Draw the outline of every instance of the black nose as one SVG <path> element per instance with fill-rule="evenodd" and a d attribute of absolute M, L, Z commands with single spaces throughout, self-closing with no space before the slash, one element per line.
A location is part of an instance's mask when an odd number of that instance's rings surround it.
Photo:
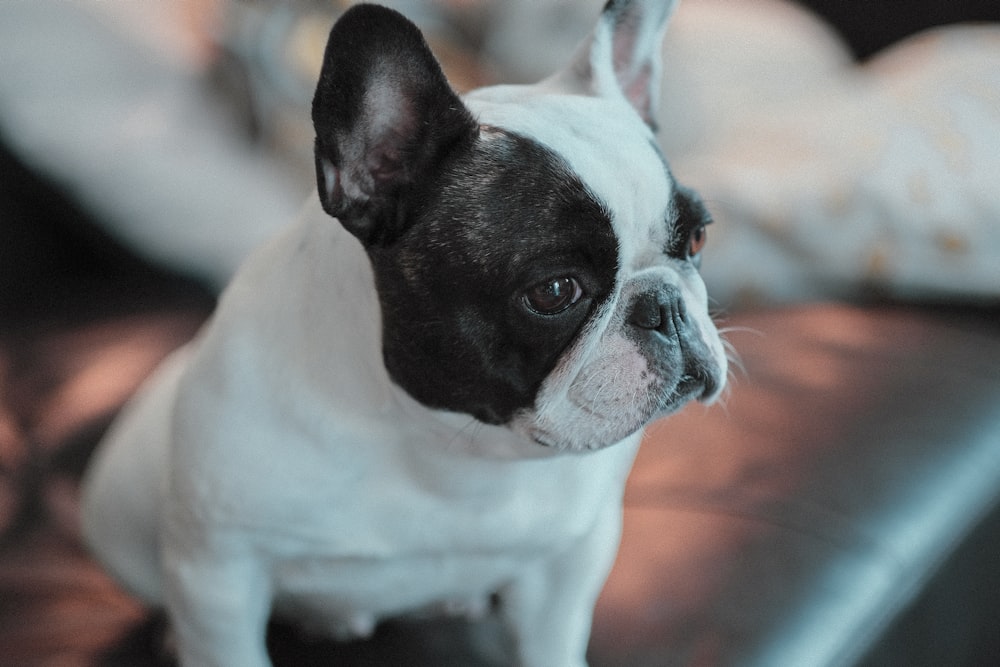
<path fill-rule="evenodd" d="M 639 329 L 658 332 L 668 338 L 672 338 L 680 336 L 687 319 L 685 305 L 678 291 L 672 288 L 665 288 L 643 293 L 638 296 L 633 303 L 628 322 Z"/>
<path fill-rule="evenodd" d="M 677 383 L 674 389 L 677 395 L 694 396 L 704 400 L 714 395 L 718 387 L 718 367 L 711 353 L 699 334 L 697 325 L 689 320 L 684 301 L 676 288 L 666 286 L 637 295 L 632 303 L 628 321 L 635 329 L 643 346 L 661 372 L 676 378 Z"/>

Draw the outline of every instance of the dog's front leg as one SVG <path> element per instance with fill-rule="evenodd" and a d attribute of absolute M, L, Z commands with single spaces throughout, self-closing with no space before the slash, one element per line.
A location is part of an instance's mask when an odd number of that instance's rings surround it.
<path fill-rule="evenodd" d="M 520 667 L 585 667 L 594 606 L 616 556 L 621 530 L 621 507 L 611 507 L 589 535 L 558 555 L 535 563 L 528 567 L 517 580 L 501 591 L 501 611 L 514 638 Z"/>
<path fill-rule="evenodd" d="M 271 597 L 269 579 L 258 557 L 253 553 L 244 536 L 207 531 L 189 518 L 183 521 L 167 519 L 162 552 L 165 577 L 167 611 L 177 643 L 178 662 L 184 667 L 270 667 L 270 662 L 265 645 L 266 627 L 270 612 Z"/>

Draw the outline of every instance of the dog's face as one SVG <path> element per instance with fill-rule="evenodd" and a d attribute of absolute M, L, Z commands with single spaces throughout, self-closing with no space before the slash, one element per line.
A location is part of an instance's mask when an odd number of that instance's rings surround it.
<path fill-rule="evenodd" d="M 613 444 L 692 399 L 714 399 L 725 381 L 726 361 L 697 269 L 709 216 L 696 194 L 676 184 L 648 126 L 658 70 L 654 62 L 641 63 L 637 43 L 655 44 L 646 61 L 658 52 L 658 39 L 670 8 L 661 6 L 657 16 L 635 16 L 635 4 L 612 2 L 579 61 L 566 72 L 537 86 L 483 88 L 460 101 L 448 86 L 415 28 L 394 12 L 362 6 L 344 16 L 332 32 L 313 108 L 317 137 L 317 172 L 322 205 L 363 242 L 371 260 L 382 307 L 384 360 L 392 380 L 428 407 L 469 414 L 484 422 L 506 426 L 543 447 L 580 452 Z"/>

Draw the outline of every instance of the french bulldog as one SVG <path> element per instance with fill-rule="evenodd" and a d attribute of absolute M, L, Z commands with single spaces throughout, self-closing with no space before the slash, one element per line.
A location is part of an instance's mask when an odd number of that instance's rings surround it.
<path fill-rule="evenodd" d="M 697 195 L 674 180 L 653 133 L 661 38 L 675 3 L 670 0 L 611 0 L 571 66 L 536 85 L 484 87 L 461 98 L 452 90 L 417 28 L 395 11 L 372 5 L 355 5 L 332 27 L 313 104 L 317 190 L 300 220 L 249 258 L 220 299 L 217 312 L 193 342 L 170 357 L 125 409 L 96 453 L 84 483 L 84 531 L 95 554 L 130 592 L 167 610 L 183 666 L 266 666 L 266 624 L 274 614 L 337 637 L 369 635 L 381 618 L 436 609 L 496 612 L 508 627 L 519 665 L 530 667 L 584 666 L 594 604 L 617 552 L 625 481 L 646 424 L 694 400 L 713 401 L 725 385 L 727 361 L 698 271 L 709 215 Z"/>

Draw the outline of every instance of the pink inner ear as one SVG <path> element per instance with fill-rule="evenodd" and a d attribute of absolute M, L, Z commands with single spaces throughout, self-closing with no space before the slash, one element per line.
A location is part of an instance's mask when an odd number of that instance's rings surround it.
<path fill-rule="evenodd" d="M 637 73 L 628 81 L 619 80 L 626 97 L 647 123 L 652 123 L 652 101 L 650 97 L 652 69 L 652 64 L 646 61 Z"/>
<path fill-rule="evenodd" d="M 613 40 L 612 50 L 613 64 L 616 74 L 621 79 L 626 73 L 634 59 L 637 46 L 636 31 L 632 24 L 636 23 L 629 14 L 620 18 L 618 24 L 614 27 L 612 40 Z"/>
<path fill-rule="evenodd" d="M 636 62 L 638 43 L 638 31 L 632 26 L 627 26 L 623 23 L 638 23 L 637 17 L 629 15 L 621 18 L 622 23 L 615 27 L 612 48 L 613 68 L 620 88 L 628 100 L 648 124 L 652 120 L 651 79 L 653 68 L 652 62 L 647 58 L 640 63 Z"/>
<path fill-rule="evenodd" d="M 417 94 L 404 77 L 394 74 L 372 80 L 364 101 L 367 121 L 364 165 L 375 185 L 405 179 L 407 153 L 413 144 L 415 134 L 419 131 L 415 98 Z"/>
<path fill-rule="evenodd" d="M 382 143 L 371 149 L 366 160 L 369 172 L 376 185 L 399 180 L 405 177 L 405 168 L 402 153 L 402 137 L 397 136 L 395 132 L 390 132 L 388 137 L 383 137 Z"/>

